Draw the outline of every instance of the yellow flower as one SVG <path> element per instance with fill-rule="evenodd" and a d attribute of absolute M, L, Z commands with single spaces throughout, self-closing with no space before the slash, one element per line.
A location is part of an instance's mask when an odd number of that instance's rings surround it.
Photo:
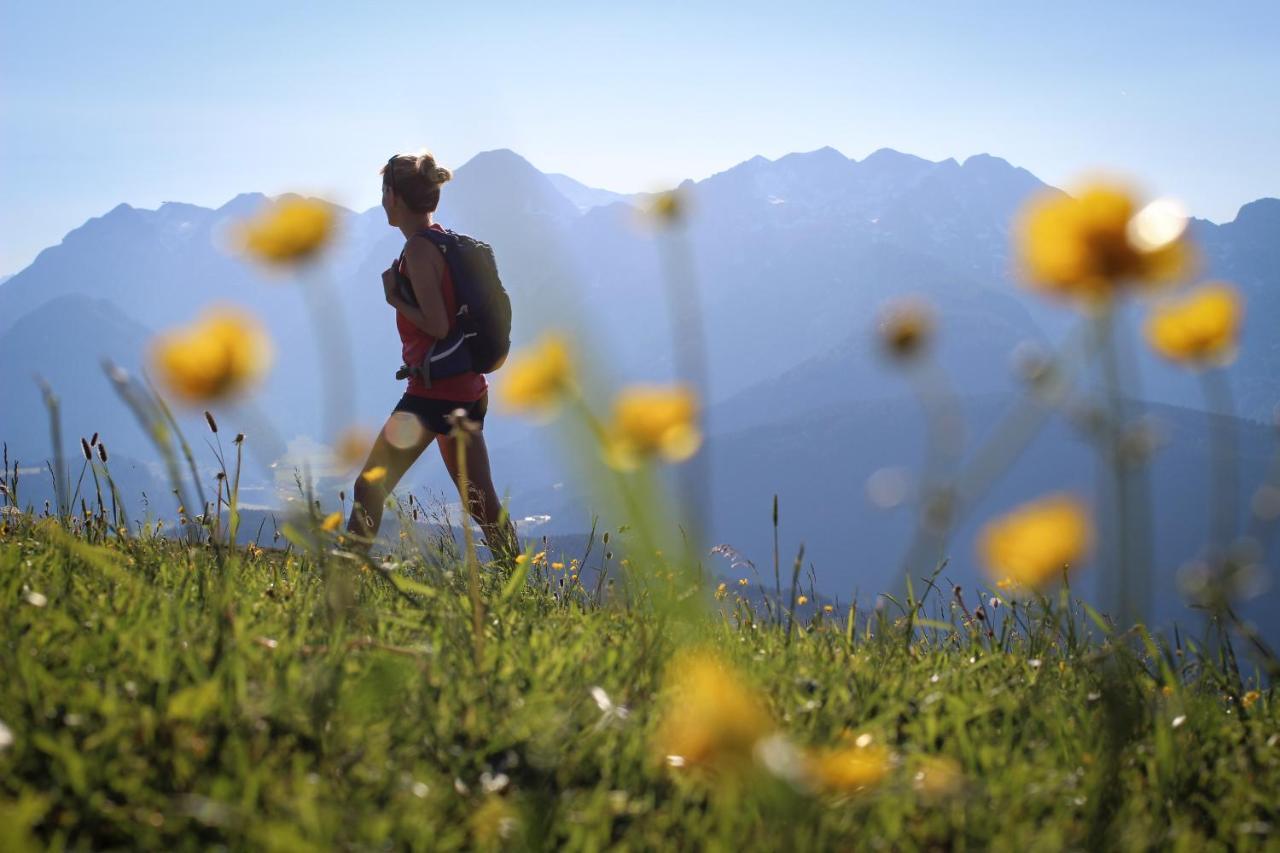
<path fill-rule="evenodd" d="M 523 553 L 516 556 L 515 561 L 516 565 L 523 565 L 524 563 L 529 561 L 529 556 Z"/>
<path fill-rule="evenodd" d="M 1260 691 L 1254 690 L 1250 690 L 1241 697 L 1242 706 L 1246 709 L 1250 709 L 1261 697 Z"/>
<path fill-rule="evenodd" d="M 552 562 L 550 567 L 554 570 L 558 571 L 564 569 L 564 562 Z"/>
<path fill-rule="evenodd" d="M 928 343 L 934 327 L 933 311 L 929 303 L 917 298 L 908 298 L 896 301 L 883 309 L 879 327 L 881 344 L 887 355 L 894 359 L 907 360 L 917 355 Z"/>
<path fill-rule="evenodd" d="M 697 424 L 698 402 L 694 391 L 684 386 L 660 386 L 638 385 L 623 390 L 614 401 L 612 422 L 607 429 L 604 449 L 606 461 L 612 466 L 621 470 L 635 469 L 644 459 L 657 455 L 675 463 L 687 459 L 698 450 L 703 438 Z"/>
<path fill-rule="evenodd" d="M 738 585 L 744 587 L 748 585 L 749 583 L 748 579 L 744 578 L 740 578 L 738 581 Z"/>
<path fill-rule="evenodd" d="M 338 437 L 334 450 L 334 456 L 339 466 L 348 470 L 364 461 L 374 442 L 374 438 L 368 430 L 358 426 L 353 426 L 344 430 Z"/>
<path fill-rule="evenodd" d="M 546 551 L 539 551 L 532 558 L 532 564 L 536 566 L 546 564 Z"/>
<path fill-rule="evenodd" d="M 808 603 L 808 596 L 801 595 L 797 597 L 796 602 L 797 605 L 803 605 Z"/>
<path fill-rule="evenodd" d="M 823 606 L 823 612 L 828 614 L 833 613 L 834 609 L 832 605 L 828 604 Z"/>
<path fill-rule="evenodd" d="M 1153 309 L 1145 325 L 1146 338 L 1155 351 L 1171 361 L 1199 365 L 1228 362 L 1234 355 L 1239 335 L 1242 313 L 1242 300 L 1236 288 L 1224 282 L 1215 282 L 1199 287 L 1185 298 Z"/>
<path fill-rule="evenodd" d="M 665 703 L 654 740 L 654 747 L 660 757 L 672 766 L 712 769 L 740 766 L 750 761 L 755 743 L 773 731 L 773 723 L 765 706 L 756 693 L 745 684 L 739 675 L 709 649 L 687 649 L 674 656 L 668 667 L 665 682 Z"/>
<path fill-rule="evenodd" d="M 312 258 L 330 239 L 334 230 L 334 218 L 331 206 L 321 201 L 294 197 L 267 204 L 252 220 L 241 224 L 238 235 L 241 248 L 248 254 L 265 263 L 277 265 L 292 264 Z"/>
<path fill-rule="evenodd" d="M 715 593 L 716 600 L 724 600 L 727 596 L 727 584 L 723 582 L 720 582 L 717 587 Z"/>
<path fill-rule="evenodd" d="M 361 475 L 362 479 L 371 484 L 382 481 L 386 477 L 387 471 L 386 466 L 374 466 L 365 471 Z"/>
<path fill-rule="evenodd" d="M 1122 186 L 1095 184 L 1084 187 L 1074 196 L 1048 190 L 1026 205 L 1014 223 L 1015 247 L 1021 274 L 1034 286 L 1053 294 L 1095 301 L 1109 299 L 1118 288 L 1130 284 L 1156 284 L 1177 280 L 1191 265 L 1191 251 L 1186 235 L 1187 216 L 1175 202 L 1160 199 L 1140 209 L 1132 194 Z"/>
<path fill-rule="evenodd" d="M 512 411 L 523 412 L 542 417 L 552 415 L 561 400 L 574 386 L 574 371 L 568 343 L 562 335 L 552 333 L 544 336 L 538 343 L 518 354 L 506 364 L 496 391 L 500 401 Z"/>
<path fill-rule="evenodd" d="M 215 307 L 202 313 L 193 325 L 164 333 L 153 341 L 150 353 L 151 365 L 161 380 L 174 394 L 190 403 L 202 402 L 229 396 L 241 390 L 264 373 L 272 359 L 270 343 L 260 324 L 249 314 L 231 307 Z"/>
<path fill-rule="evenodd" d="M 885 747 L 873 744 L 860 745 L 854 744 L 820 751 L 810 755 L 807 764 L 809 777 L 818 789 L 825 791 L 846 794 L 861 791 L 881 781 L 888 773 L 891 767 L 890 753 Z"/>
<path fill-rule="evenodd" d="M 942 799 L 958 793 L 963 790 L 965 783 L 965 776 L 958 762 L 948 756 L 936 756 L 922 759 L 913 777 L 913 787 L 927 799 Z"/>
<path fill-rule="evenodd" d="M 1090 547 L 1092 540 L 1091 524 L 1086 510 L 1077 500 L 1067 495 L 1057 494 L 1029 503 L 1006 515 L 987 524 L 979 535 L 978 550 L 991 576 L 1002 581 L 1007 579 L 1019 586 L 1039 589 L 1059 577 L 1065 567 L 1078 561 Z"/>
<path fill-rule="evenodd" d="M 657 194 L 649 209 L 650 215 L 661 222 L 668 224 L 678 223 L 684 217 L 686 205 L 681 194 L 677 189 Z"/>
<path fill-rule="evenodd" d="M 321 524 L 321 529 L 327 532 L 333 532 L 338 528 L 342 520 L 342 513 L 338 511 L 334 511 L 325 517 Z"/>

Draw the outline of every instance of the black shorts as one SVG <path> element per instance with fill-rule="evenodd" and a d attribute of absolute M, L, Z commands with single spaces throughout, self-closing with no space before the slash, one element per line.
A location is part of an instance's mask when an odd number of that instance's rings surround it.
<path fill-rule="evenodd" d="M 468 418 L 482 427 L 488 404 L 488 395 L 487 390 L 478 400 L 470 402 L 426 398 L 405 393 L 394 408 L 393 412 L 406 412 L 415 415 L 428 430 L 441 435 L 447 435 L 452 431 L 446 416 L 460 408 L 465 410 Z"/>

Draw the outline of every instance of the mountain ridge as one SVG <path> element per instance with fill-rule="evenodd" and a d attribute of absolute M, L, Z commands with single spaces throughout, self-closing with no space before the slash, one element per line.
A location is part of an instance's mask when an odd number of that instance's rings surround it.
<path fill-rule="evenodd" d="M 697 186 L 746 166 L 758 168 L 815 158 L 855 165 L 891 163 L 897 168 L 907 165 L 920 168 L 954 165 L 963 170 L 972 166 L 1002 168 L 1039 180 L 1026 167 L 1014 166 L 1005 159 L 985 152 L 970 155 L 960 161 L 953 157 L 935 161 L 887 147 L 877 149 L 860 160 L 849 158 L 831 145 L 805 152 L 791 152 L 772 160 L 758 154 L 700 180 L 684 179 L 678 186 Z M 538 172 L 570 203 L 575 202 L 560 189 L 572 187 L 575 192 L 625 202 L 651 196 L 645 193 L 621 193 L 605 188 L 591 186 L 563 173 L 542 173 L 525 158 L 510 148 L 498 148 L 479 152 L 455 170 L 455 177 L 475 166 L 499 162 L 508 170 L 513 164 Z M 155 208 L 138 207 L 124 202 L 72 229 L 62 240 L 103 219 L 164 212 L 166 208 L 241 216 L 247 215 L 268 199 L 291 195 L 287 192 L 273 197 L 257 191 L 240 192 L 218 207 L 210 208 L 181 201 L 165 201 Z M 1262 196 L 1241 205 L 1233 219 L 1220 222 L 1200 217 L 1195 219 L 1217 226 L 1236 224 L 1254 224 L 1260 220 L 1270 225 L 1280 220 L 1280 198 Z M 353 216 L 365 216 L 379 209 L 376 205 L 359 212 L 334 203 L 335 208 Z M 34 265 L 35 261 L 16 272 L 0 276 L 0 285 L 16 277 Z M 582 213 L 603 203 L 577 205 Z M 56 246 L 49 246 L 41 251 L 38 257 Z"/>

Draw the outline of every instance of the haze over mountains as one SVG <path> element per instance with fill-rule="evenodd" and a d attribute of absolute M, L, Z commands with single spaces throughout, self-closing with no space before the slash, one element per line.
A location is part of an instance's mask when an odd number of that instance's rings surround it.
<path fill-rule="evenodd" d="M 565 175 L 544 175 L 511 150 L 485 152 L 459 168 L 444 192 L 439 221 L 492 242 L 514 307 L 516 347 L 550 327 L 568 329 L 616 382 L 674 378 L 673 342 L 702 329 L 708 353 L 710 458 L 713 471 L 712 538 L 733 543 L 762 561 L 769 544 L 768 504 L 778 491 L 791 545 L 803 539 L 828 593 L 887 588 L 905 537 L 906 511 L 888 517 L 869 508 L 862 489 L 867 474 L 881 465 L 919 463 L 924 428 L 909 380 L 878 358 L 872 333 L 883 301 L 912 293 L 934 303 L 940 326 L 934 354 L 972 418 L 971 438 L 990 428 L 1019 387 L 1009 356 L 1024 341 L 1055 347 L 1079 320 L 1073 313 L 1017 286 L 1010 277 L 1009 223 L 1022 202 L 1045 187 L 1033 174 L 989 155 L 933 162 L 884 148 L 858 162 L 826 148 L 769 160 L 759 156 L 702 181 L 682 184 L 689 211 L 682 233 L 656 230 L 636 212 L 645 199 L 587 187 Z M 26 465 L 49 456 L 48 425 L 32 374 L 44 375 L 62 397 L 68 449 L 94 430 L 160 495 L 154 454 L 97 367 L 104 355 L 136 371 L 152 332 L 190 320 L 202 305 L 224 300 L 248 307 L 266 323 L 276 344 L 277 361 L 256 404 L 286 441 L 320 440 L 321 349 L 341 342 L 315 340 L 302 289 L 332 294 L 328 315 L 345 320 L 357 384 L 350 403 L 351 422 L 378 425 L 399 395 L 399 346 L 379 278 L 404 241 L 378 207 L 360 213 L 339 209 L 342 234 L 322 264 L 293 281 L 270 280 L 220 246 L 227 225 L 252 213 L 265 197 L 247 192 L 214 210 L 171 201 L 152 211 L 121 205 L 81 226 L 0 286 L 0 436 Z M 1245 292 L 1248 314 L 1240 357 L 1230 374 L 1241 416 L 1260 425 L 1240 424 L 1249 471 L 1260 471 L 1273 447 L 1266 422 L 1280 396 L 1280 200 L 1260 198 L 1228 223 L 1192 222 L 1207 276 L 1231 279 Z M 1132 328 L 1141 316 L 1135 305 L 1128 336 L 1141 391 L 1180 442 L 1165 447 L 1155 469 L 1167 516 L 1158 557 L 1167 569 L 1197 549 L 1204 503 L 1204 419 L 1198 382 L 1148 356 Z M 515 515 L 551 515 L 547 531 L 580 532 L 590 526 L 587 501 L 568 479 L 548 430 L 497 414 L 486 425 L 500 490 L 509 489 Z M 1064 481 L 1090 494 L 1089 454 L 1083 440 L 1060 423 L 1036 441 L 1034 457 L 980 509 L 993 512 Z M 405 483 L 444 489 L 445 475 L 432 455 Z M 957 573 L 971 575 L 966 529 L 957 540 Z M 252 469 L 249 483 L 270 506 L 266 475 Z M 198 454 L 202 451 L 203 423 L 194 413 L 187 421 Z M 224 430 L 243 429 L 249 415 L 227 409 Z M 667 280 L 677 283 L 676 306 L 669 305 Z"/>

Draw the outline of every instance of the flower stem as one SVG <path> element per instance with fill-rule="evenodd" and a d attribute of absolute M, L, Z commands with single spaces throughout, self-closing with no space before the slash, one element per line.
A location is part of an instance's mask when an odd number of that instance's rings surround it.
<path fill-rule="evenodd" d="M 1200 378 L 1207 407 L 1210 413 L 1211 452 L 1211 497 L 1212 501 L 1211 542 L 1220 555 L 1225 553 L 1232 541 L 1238 520 L 1239 459 L 1237 430 L 1234 420 L 1235 408 L 1228 378 L 1221 368 L 1204 371 Z"/>

